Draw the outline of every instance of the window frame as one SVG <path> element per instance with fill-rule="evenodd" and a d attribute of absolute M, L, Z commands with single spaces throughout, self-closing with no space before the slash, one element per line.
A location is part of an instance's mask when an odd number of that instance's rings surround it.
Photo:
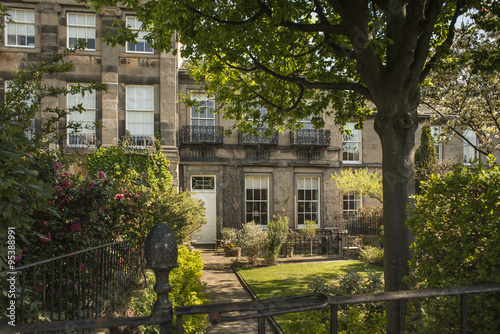
<path fill-rule="evenodd" d="M 190 125 L 194 127 L 195 126 L 212 126 L 212 127 L 216 126 L 215 107 L 215 100 L 211 98 L 210 99 L 205 95 L 197 95 L 191 98 L 197 101 L 202 102 L 202 104 L 198 106 L 192 106 L 190 109 Z M 197 111 L 198 108 L 205 108 L 202 113 Z M 201 122 L 206 124 L 193 124 L 193 121 Z M 195 118 L 193 114 L 199 114 Z M 210 120 L 212 124 L 207 124 Z M 207 117 L 211 115 L 214 117 Z M 208 105 L 212 103 L 212 106 Z"/>
<path fill-rule="evenodd" d="M 97 15 L 94 13 L 70 12 L 68 12 L 66 17 L 67 21 L 66 20 L 67 31 L 66 29 L 67 37 L 67 48 L 74 48 L 75 44 L 81 39 L 85 40 L 87 45 L 84 50 L 87 51 L 96 51 L 97 41 Z M 94 20 L 93 21 L 93 25 L 83 24 L 78 24 L 78 17 L 82 17 L 80 16 L 85 16 L 85 20 L 87 23 L 87 17 L 93 16 Z M 75 24 L 70 23 L 70 16 L 74 14 L 77 18 L 77 23 Z M 71 37 L 70 30 L 72 28 L 76 29 L 77 35 L 76 37 Z M 79 33 L 83 28 L 85 31 L 85 38 L 78 38 Z M 88 41 L 92 39 L 94 40 L 94 48 L 89 47 Z M 87 36 L 89 31 L 93 31 L 93 38 Z M 73 42 L 71 39 L 76 39 L 74 43 Z"/>
<path fill-rule="evenodd" d="M 34 10 L 26 9 L 13 8 L 11 9 L 7 9 L 7 13 L 11 15 L 4 15 L 5 24 L 4 31 L 5 38 L 4 39 L 6 48 L 7 47 L 32 48 L 35 48 L 36 40 L 36 15 Z M 18 44 L 18 39 L 20 36 L 17 31 L 19 25 L 26 25 L 26 33 L 24 36 L 26 39 L 26 45 Z M 32 13 L 33 21 L 29 21 L 25 20 L 23 21 L 17 20 L 17 12 L 24 12 L 26 17 L 26 13 L 28 12 Z M 9 42 L 9 26 L 16 25 L 16 34 L 15 35 L 16 43 L 11 45 Z M 29 27 L 32 27 L 33 36 L 29 35 Z M 28 43 L 28 38 L 33 37 L 33 43 Z M 14 12 L 14 15 L 10 12 Z"/>
<path fill-rule="evenodd" d="M 431 131 L 431 134 L 433 138 L 436 151 L 439 164 L 441 161 L 442 163 L 443 157 L 443 144 L 441 140 L 440 139 L 441 131 L 441 127 L 437 125 L 431 125 L 430 127 Z"/>
<path fill-rule="evenodd" d="M 347 122 L 345 128 L 349 129 L 351 132 L 348 137 L 347 134 L 342 134 L 342 160 L 343 164 L 362 164 L 362 133 L 361 129 L 356 129 L 355 127 L 356 123 L 352 122 Z M 354 153 L 351 153 L 345 150 L 346 145 L 349 146 L 353 145 L 358 144 L 357 154 L 358 152 L 358 159 L 354 159 Z M 353 154 L 353 159 L 345 159 L 344 154 L 346 153 L 349 155 Z M 359 136 L 359 140 L 352 140 L 352 137 L 357 134 Z"/>
<path fill-rule="evenodd" d="M 354 192 L 349 192 L 347 193 L 343 193 L 342 208 L 343 215 L 355 214 L 362 206 L 362 198 L 358 193 Z M 350 208 L 350 204 L 354 202 L 354 209 Z M 347 211 L 345 208 L 346 200 L 348 204 L 348 206 Z"/>
<path fill-rule="evenodd" d="M 66 142 L 68 147 L 79 147 L 82 145 L 76 144 L 71 144 L 71 136 L 81 134 L 94 136 L 94 140 L 90 141 L 90 145 L 87 143 L 89 142 L 88 137 L 85 141 L 85 146 L 96 147 L 97 131 L 95 124 L 97 121 L 97 93 L 94 89 L 93 91 L 87 91 L 82 97 L 82 94 L 67 94 L 66 99 L 68 113 L 66 119 L 66 126 L 70 122 L 81 123 L 82 127 L 78 129 L 78 133 L 73 129 L 67 128 L 67 138 Z M 68 110 L 76 106 L 81 103 L 84 110 L 85 116 L 85 120 L 78 120 L 84 114 L 72 115 L 75 113 Z M 84 86 L 87 84 L 79 83 L 68 83 L 67 85 L 68 89 L 76 85 Z M 94 108 L 85 105 L 89 100 L 89 98 L 93 98 L 93 101 L 90 101 Z M 93 111 L 93 120 L 88 120 L 89 116 Z M 71 98 L 76 98 L 76 103 L 70 102 Z M 87 127 L 91 122 L 94 126 L 90 128 Z M 72 116 L 76 116 L 76 120 L 71 120 Z"/>
<path fill-rule="evenodd" d="M 268 175 L 246 175 L 244 179 L 244 200 L 245 204 L 244 221 L 249 222 L 253 221 L 257 224 L 264 228 L 267 227 L 270 220 L 271 204 L 271 197 L 270 193 L 271 177 Z M 256 203 L 262 209 L 259 203 L 266 203 L 267 209 L 265 213 L 267 220 L 264 225 L 262 222 L 262 218 L 259 218 L 259 223 L 255 219 L 256 216 L 263 216 L 264 210 L 259 210 L 257 215 L 253 214 L 257 211 L 248 211 L 249 207 L 247 205 L 252 203 L 251 207 L 255 209 Z M 259 193 L 259 199 L 248 199 L 248 189 L 257 190 L 267 190 L 266 198 L 265 200 L 261 199 L 262 197 L 262 193 Z M 260 179 L 259 184 L 262 185 L 262 181 L 264 180 L 266 187 L 264 188 L 248 188 L 249 179 Z M 248 221 L 249 215 L 253 218 Z M 254 197 L 256 193 L 252 193 L 252 197 Z"/>
<path fill-rule="evenodd" d="M 479 159 L 479 153 L 475 148 L 475 147 L 469 144 L 466 140 L 462 139 L 463 144 L 462 155 L 462 160 L 464 164 L 469 165 L 470 165 L 472 160 L 477 159 Z M 467 129 L 463 132 L 463 136 L 469 140 L 477 145 L 478 141 L 476 133 L 472 130 L 471 129 Z M 472 157 L 467 159 L 467 153 L 469 153 Z"/>
<path fill-rule="evenodd" d="M 126 85 L 125 92 L 125 96 L 126 130 L 129 131 L 131 136 L 144 137 L 154 137 L 155 125 L 154 117 L 155 109 L 155 89 L 153 85 Z M 132 124 L 136 125 L 138 124 L 142 124 L 143 128 L 147 125 L 151 125 L 152 129 L 151 133 L 143 131 L 145 133 L 141 133 L 134 131 L 136 130 L 132 131 L 130 125 Z M 142 101 L 146 103 L 140 105 L 140 99 L 137 99 L 137 88 L 141 88 L 150 90 L 150 96 L 151 104 L 147 103 L 147 98 L 146 91 L 143 92 L 143 96 Z M 151 122 L 131 122 L 132 116 L 141 115 L 141 112 L 143 117 L 147 113 L 149 113 L 151 118 Z M 133 97 L 129 89 L 133 88 L 136 90 Z"/>
<path fill-rule="evenodd" d="M 214 175 L 191 175 L 190 178 L 190 187 L 191 191 L 202 192 L 212 192 L 216 191 L 216 176 Z M 205 186 L 205 179 L 207 179 L 211 178 L 212 180 L 211 184 L 213 184 L 211 188 L 207 188 L 203 187 L 201 188 L 197 188 L 193 186 L 193 182 L 196 178 L 202 178 L 202 185 Z"/>
<path fill-rule="evenodd" d="M 321 187 L 322 183 L 321 180 L 321 176 L 315 175 L 297 175 L 296 178 L 297 185 L 296 188 L 296 199 L 297 224 L 298 228 L 303 228 L 305 220 L 311 220 L 316 221 L 316 226 L 320 227 L 321 215 Z M 316 210 L 314 213 L 312 210 L 308 211 L 305 210 L 306 206 L 305 203 L 316 203 Z M 308 193 L 304 192 L 309 190 L 316 190 L 317 194 L 316 199 L 313 199 L 313 192 L 311 192 L 311 198 L 307 200 L 307 194 Z M 306 179 L 310 179 L 311 181 L 315 178 L 317 187 L 313 188 L 313 181 L 308 188 L 307 186 Z M 306 215 L 308 215 L 312 218 L 315 213 L 316 219 L 306 219 Z M 303 199 L 300 199 L 300 191 L 304 191 Z M 301 187 L 300 179 L 304 179 L 304 185 Z M 304 210 L 301 211 L 301 207 L 300 203 L 304 203 Z M 303 221 L 301 223 L 301 215 L 304 215 Z M 310 205 L 311 208 L 314 205 Z"/>
<path fill-rule="evenodd" d="M 144 24 L 135 16 L 130 15 L 126 17 L 126 24 L 128 28 L 134 32 L 137 32 L 138 35 L 136 39 L 137 44 L 129 41 L 126 42 L 125 49 L 126 53 L 145 54 L 154 54 L 154 49 L 144 38 L 145 35 L 147 35 L 148 30 L 141 29 Z M 144 51 L 137 51 L 137 45 L 140 43 L 144 43 Z M 133 26 L 129 21 L 129 19 L 135 19 L 135 25 Z M 133 45 L 135 50 L 129 50 L 129 46 Z M 147 50 L 149 46 L 152 50 Z"/>

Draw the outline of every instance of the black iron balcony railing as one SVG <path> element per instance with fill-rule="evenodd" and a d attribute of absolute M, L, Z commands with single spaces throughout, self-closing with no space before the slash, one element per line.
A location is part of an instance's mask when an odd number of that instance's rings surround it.
<path fill-rule="evenodd" d="M 290 141 L 292 146 L 311 146 L 326 147 L 330 145 L 331 139 L 331 134 L 330 130 L 307 129 L 298 130 L 290 133 Z"/>
<path fill-rule="evenodd" d="M 257 134 L 253 134 L 239 133 L 238 134 L 239 143 L 245 145 L 279 145 L 279 136 L 277 131 L 273 133 L 274 134 L 270 137 L 264 135 L 265 128 L 256 128 Z"/>
<path fill-rule="evenodd" d="M 183 126 L 181 139 L 183 144 L 210 144 L 219 145 L 223 144 L 224 140 L 224 128 L 220 126 Z"/>
<path fill-rule="evenodd" d="M 95 134 L 75 133 L 77 134 L 69 134 L 68 137 L 68 147 L 81 148 L 91 147 L 95 147 L 96 145 L 96 138 Z"/>

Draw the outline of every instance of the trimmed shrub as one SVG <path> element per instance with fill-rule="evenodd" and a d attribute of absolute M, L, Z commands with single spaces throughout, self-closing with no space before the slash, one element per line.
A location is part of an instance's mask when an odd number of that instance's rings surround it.
<path fill-rule="evenodd" d="M 427 182 L 423 183 L 422 194 L 414 196 L 415 204 L 410 210 L 414 216 L 406 222 L 416 236 L 413 246 L 414 256 L 410 263 L 413 274 L 407 279 L 411 286 L 418 288 L 439 288 L 460 285 L 477 284 L 500 281 L 500 171 L 498 166 L 487 167 L 479 163 L 470 169 L 455 166 L 453 170 L 442 176 L 434 174 Z M 500 323 L 497 318 L 500 313 L 500 294 L 469 295 L 468 308 L 468 328 L 471 333 L 500 333 Z M 422 302 L 427 317 L 423 319 L 428 329 L 437 328 L 446 333 L 458 332 L 459 303 L 456 297 L 434 298 Z"/>
<path fill-rule="evenodd" d="M 274 216 L 274 219 L 268 223 L 268 227 L 267 231 L 268 241 L 267 250 L 265 254 L 265 260 L 268 264 L 272 265 L 276 263 L 278 257 L 282 246 L 285 242 L 287 238 L 289 225 L 288 224 L 288 216 Z"/>
<path fill-rule="evenodd" d="M 261 256 L 264 252 L 266 248 L 267 242 L 267 235 L 266 231 L 262 229 L 262 227 L 254 222 L 243 224 L 243 228 L 240 232 L 239 242 L 241 246 L 243 254 L 247 257 L 250 264 L 254 264 L 257 258 Z"/>

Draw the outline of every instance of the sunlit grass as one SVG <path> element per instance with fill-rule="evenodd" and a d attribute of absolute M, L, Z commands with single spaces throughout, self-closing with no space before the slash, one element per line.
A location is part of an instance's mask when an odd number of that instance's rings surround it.
<path fill-rule="evenodd" d="M 282 264 L 275 266 L 251 268 L 239 268 L 238 271 L 259 299 L 266 299 L 307 293 L 307 285 L 317 277 L 322 277 L 328 282 L 333 282 L 336 275 L 346 273 L 348 270 L 353 268 L 362 273 L 369 269 L 383 272 L 383 268 L 358 261 L 334 261 L 332 262 L 290 263 Z"/>

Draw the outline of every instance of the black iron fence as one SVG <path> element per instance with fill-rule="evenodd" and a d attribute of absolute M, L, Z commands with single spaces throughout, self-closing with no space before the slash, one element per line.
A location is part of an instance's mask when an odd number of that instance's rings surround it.
<path fill-rule="evenodd" d="M 135 326 L 143 324 L 160 324 L 160 333 L 171 334 L 174 328 L 174 312 L 177 318 L 177 334 L 184 333 L 183 317 L 187 315 L 206 314 L 213 325 L 221 322 L 248 319 L 259 319 L 258 333 L 265 333 L 266 329 L 264 321 L 272 316 L 318 309 L 330 308 L 329 333 L 337 333 L 337 321 L 339 306 L 392 301 L 398 303 L 400 318 L 397 332 L 405 332 L 405 311 L 408 300 L 449 296 L 456 296 L 460 301 L 457 323 L 460 323 L 460 333 L 467 333 L 468 295 L 479 294 L 500 293 L 500 283 L 471 286 L 458 286 L 449 288 L 402 291 L 342 296 L 329 296 L 321 294 L 312 294 L 236 303 L 199 305 L 195 306 L 177 306 L 174 311 L 168 297 L 171 287 L 169 283 L 169 273 L 177 264 L 177 247 L 174 234 L 170 228 L 163 224 L 156 224 L 148 235 L 145 245 L 146 268 L 152 269 L 156 277 L 155 291 L 158 297 L 151 316 L 117 318 L 64 320 L 45 323 L 29 324 L 19 324 L 0 326 L 0 334 L 79 330 L 97 328 L 107 328 L 123 326 Z M 116 244 L 109 244 L 86 251 L 90 253 L 87 264 L 95 274 L 104 270 L 104 263 L 112 267 L 120 264 L 124 253 L 116 251 L 116 256 L 106 257 L 104 250 L 96 253 L 96 249 L 102 249 Z M 60 282 L 71 277 L 70 273 L 63 270 L 58 271 L 58 279 L 55 268 L 62 265 L 64 257 L 59 257 L 48 261 L 44 261 L 36 265 L 44 267 L 43 276 L 50 275 L 52 281 Z M 104 281 L 97 279 L 79 281 L 81 286 L 88 283 L 90 288 L 85 289 L 85 294 L 90 294 L 96 283 L 102 285 Z M 73 268 L 73 278 L 79 272 L 78 261 L 69 263 L 69 267 Z M 59 291 L 58 299 L 65 300 L 61 285 L 55 285 Z M 64 307 L 71 311 L 71 305 L 66 302 L 59 307 L 60 311 Z M 79 256 L 81 261 L 84 253 L 76 252 L 73 257 Z M 21 273 L 29 266 L 17 268 Z M 126 244 L 119 244 L 123 251 Z M 26 298 L 26 294 L 21 294 L 19 298 Z M 45 266 L 50 266 L 50 270 L 45 270 Z M 88 277 L 94 277 L 90 271 Z"/>
<path fill-rule="evenodd" d="M 175 312 L 177 319 L 177 334 L 183 334 L 182 317 L 186 315 L 205 314 L 209 315 L 212 324 L 249 319 L 259 319 L 258 334 L 265 333 L 264 321 L 272 316 L 329 307 L 330 313 L 329 334 L 337 333 L 338 327 L 338 316 L 339 306 L 393 301 L 398 303 L 399 313 L 398 333 L 403 333 L 408 325 L 405 318 L 407 301 L 448 296 L 456 296 L 460 301 L 458 312 L 459 316 L 456 322 L 460 324 L 460 333 L 467 334 L 468 294 L 500 293 L 500 283 L 492 283 L 483 285 L 467 286 L 459 286 L 447 288 L 414 290 L 340 296 L 328 296 L 320 294 L 311 294 L 262 300 L 256 300 L 249 302 L 176 307 Z"/>
<path fill-rule="evenodd" d="M 1 272 L 0 276 L 6 276 L 10 283 L 17 288 L 14 296 L 3 296 L 10 299 L 6 305 L 15 302 L 15 316 L 16 324 L 20 324 L 45 321 L 84 319 L 92 319 L 99 318 L 105 306 L 104 302 L 110 300 L 128 290 L 133 282 L 137 280 L 139 252 L 133 251 L 130 247 L 130 242 L 115 242 L 61 256 L 31 264 L 18 267 L 13 271 Z"/>
<path fill-rule="evenodd" d="M 325 220 L 324 227 L 327 228 L 343 231 L 351 235 L 364 235 L 379 236 L 381 233 L 381 228 L 383 225 L 382 214 L 372 213 L 354 213 L 352 214 L 346 214 L 332 215 Z"/>
<path fill-rule="evenodd" d="M 317 229 L 314 238 L 310 238 L 303 233 L 301 229 L 296 229 L 294 230 L 290 230 L 285 244 L 282 246 L 280 254 L 283 256 L 291 255 L 292 250 L 293 247 L 293 254 L 313 254 L 328 255 L 339 254 L 339 250 L 341 249 L 343 234 L 340 230 L 326 229 Z"/>

